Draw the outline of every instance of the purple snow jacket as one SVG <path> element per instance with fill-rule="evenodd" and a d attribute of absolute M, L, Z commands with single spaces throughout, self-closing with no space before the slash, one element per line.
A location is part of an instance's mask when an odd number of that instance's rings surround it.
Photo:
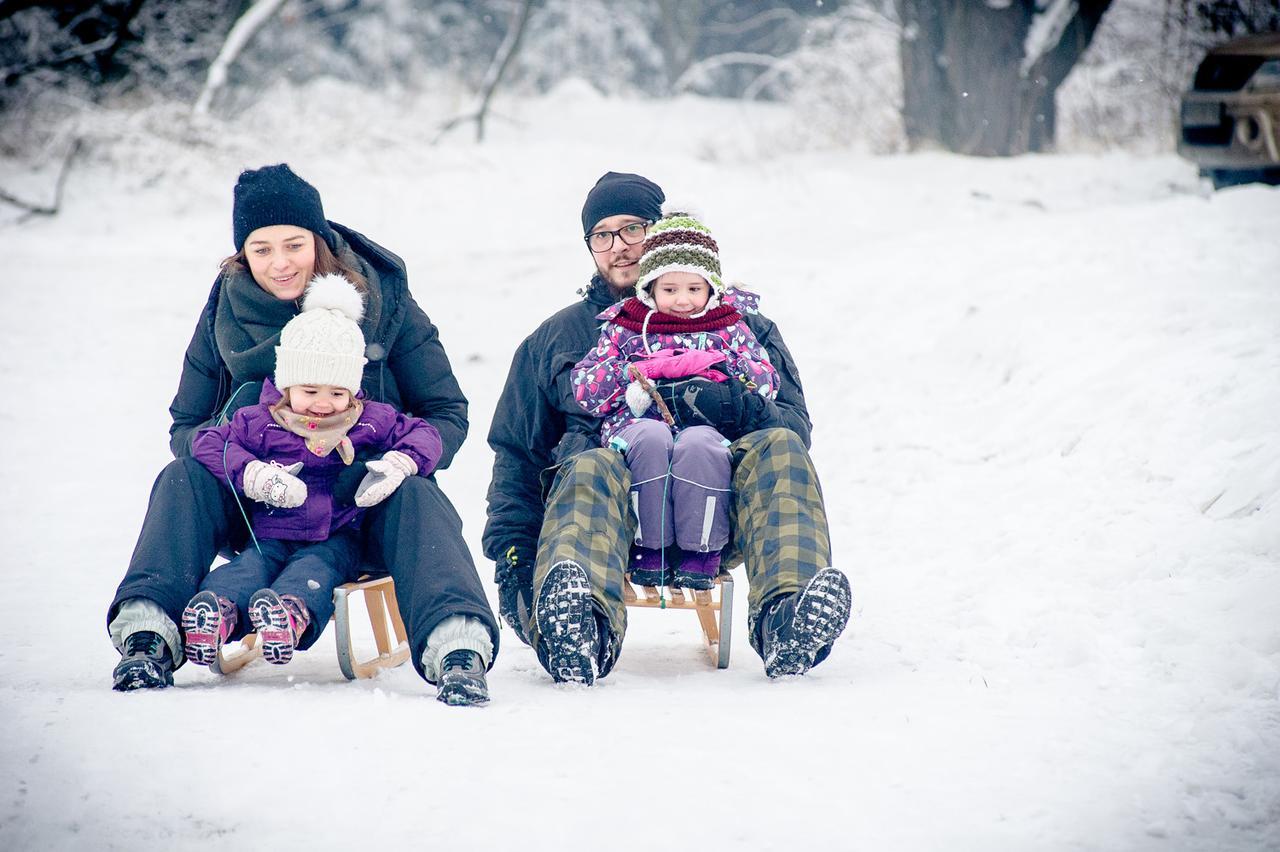
<path fill-rule="evenodd" d="M 678 333 L 649 332 L 644 334 L 627 329 L 616 320 L 627 302 L 618 302 L 597 315 L 602 322 L 600 337 L 595 347 L 573 367 L 571 381 L 576 401 L 588 413 L 601 419 L 601 443 L 607 447 L 613 434 L 635 419 L 625 399 L 626 389 L 631 380 L 627 372 L 628 365 L 653 353 L 665 350 L 692 350 L 723 353 L 730 377 L 754 384 L 754 392 L 771 399 L 777 396 L 779 379 L 767 353 L 743 319 L 713 330 Z M 731 287 L 722 295 L 721 303 L 743 314 L 757 313 L 758 296 L 750 291 Z M 656 407 L 652 405 L 643 417 L 650 419 L 661 419 Z"/>
<path fill-rule="evenodd" d="M 268 377 L 264 382 L 258 405 L 238 409 L 229 423 L 201 430 L 192 442 L 193 456 L 247 503 L 254 534 L 262 537 L 298 541 L 319 541 L 327 539 L 331 532 L 353 521 L 361 511 L 352 505 L 335 508 L 332 493 L 335 478 L 346 466 L 336 450 L 321 458 L 307 450 L 304 439 L 277 424 L 268 408 L 283 397 Z M 359 421 L 346 433 L 358 455 L 363 450 L 385 451 L 395 449 L 411 457 L 418 467 L 418 475 L 430 475 L 442 456 L 442 439 L 436 428 L 422 419 L 406 416 L 384 403 L 366 401 Z M 283 467 L 302 461 L 303 469 L 297 474 L 307 486 L 307 498 L 302 506 L 290 509 L 278 508 L 244 498 L 243 469 L 252 460 L 280 463 Z"/>

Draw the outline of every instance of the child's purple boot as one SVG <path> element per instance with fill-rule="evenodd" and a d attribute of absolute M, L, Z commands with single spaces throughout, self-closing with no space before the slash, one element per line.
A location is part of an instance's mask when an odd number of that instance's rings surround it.
<path fill-rule="evenodd" d="M 694 590 L 710 590 L 719 571 L 721 556 L 721 551 L 689 551 L 681 550 L 681 564 L 674 574 L 672 585 L 678 588 L 686 588 Z"/>
<path fill-rule="evenodd" d="M 636 545 L 632 547 L 629 569 L 631 583 L 642 586 L 662 586 L 671 578 L 671 571 L 663 571 L 663 553 L 661 549 L 648 548 Z"/>

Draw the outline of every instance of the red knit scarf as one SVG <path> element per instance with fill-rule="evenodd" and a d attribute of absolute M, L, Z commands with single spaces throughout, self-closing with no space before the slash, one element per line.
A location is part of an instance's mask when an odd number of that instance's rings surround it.
<path fill-rule="evenodd" d="M 659 312 L 653 312 L 645 329 L 644 322 L 651 309 L 632 296 L 625 302 L 614 320 L 618 325 L 635 332 L 675 334 L 711 331 L 729 327 L 741 319 L 739 312 L 731 306 L 722 304 L 696 318 L 682 318 Z"/>

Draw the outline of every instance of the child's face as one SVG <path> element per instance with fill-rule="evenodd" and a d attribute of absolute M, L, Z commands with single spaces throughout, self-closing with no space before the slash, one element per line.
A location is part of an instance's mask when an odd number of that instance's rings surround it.
<path fill-rule="evenodd" d="M 297 414 L 321 417 L 339 413 L 346 410 L 352 403 L 352 395 L 348 389 L 329 385 L 296 385 L 287 389 L 285 393 L 290 409 Z"/>
<path fill-rule="evenodd" d="M 674 271 L 665 273 L 655 280 L 652 286 L 653 295 L 657 309 L 661 312 L 680 317 L 686 317 L 701 311 L 709 301 L 711 289 L 707 281 L 696 273 Z"/>

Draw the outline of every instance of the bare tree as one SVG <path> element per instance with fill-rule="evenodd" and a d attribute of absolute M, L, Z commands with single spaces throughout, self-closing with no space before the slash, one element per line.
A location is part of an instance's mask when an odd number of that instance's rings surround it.
<path fill-rule="evenodd" d="M 80 139 L 76 139 L 65 155 L 55 183 L 53 199 L 51 204 L 45 205 L 24 200 L 0 188 L 0 200 L 25 211 L 25 218 L 31 216 L 54 216 L 59 212 L 66 180 L 70 170 L 71 166 L 82 150 L 83 144 Z"/>
<path fill-rule="evenodd" d="M 533 8 L 534 0 L 523 0 L 513 14 L 512 22 L 501 44 L 495 54 L 481 85 L 481 101 L 474 112 L 452 118 L 442 125 L 433 143 L 439 141 L 447 132 L 464 123 L 474 121 L 476 128 L 476 143 L 483 142 L 485 123 L 492 98 L 513 59 L 517 54 Z"/>
<path fill-rule="evenodd" d="M 0 85 L 8 86 L 26 75 L 43 71 L 75 70 L 100 83 L 110 72 L 113 55 L 131 38 L 130 26 L 143 4 L 143 0 L 131 0 L 109 3 L 72 0 L 50 3 L 16 2 L 0 0 Z"/>
<path fill-rule="evenodd" d="M 209 68 L 205 83 L 193 107 L 193 114 L 198 116 L 207 114 L 213 98 L 226 82 L 228 70 L 242 50 L 252 38 L 283 4 L 284 0 L 257 0 L 239 18 L 231 28 L 221 49 Z"/>
<path fill-rule="evenodd" d="M 932 143 L 963 154 L 1006 155 L 1045 150 L 1052 145 L 1055 126 L 1054 94 L 1089 44 L 1111 0 L 1007 0 L 1001 3 L 957 0 L 897 0 L 904 33 L 901 54 L 903 73 L 903 119 L 909 143 L 915 148 Z"/>

